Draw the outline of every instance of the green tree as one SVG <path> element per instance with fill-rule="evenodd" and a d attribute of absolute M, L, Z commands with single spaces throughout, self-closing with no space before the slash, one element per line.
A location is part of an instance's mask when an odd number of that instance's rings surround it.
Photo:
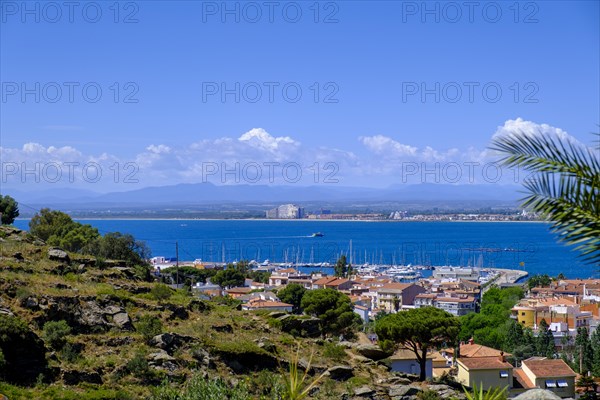
<path fill-rule="evenodd" d="M 547 287 L 551 285 L 552 280 L 549 275 L 545 274 L 541 275 L 537 274 L 530 277 L 527 282 L 528 288 L 531 289 L 535 287 Z"/>
<path fill-rule="evenodd" d="M 375 331 L 381 341 L 387 341 L 412 351 L 420 365 L 420 380 L 424 381 L 426 377 L 426 363 L 428 351 L 451 343 L 455 343 L 460 330 L 460 320 L 444 310 L 433 307 L 424 307 L 387 315 L 377 321 L 375 327 Z"/>
<path fill-rule="evenodd" d="M 342 334 L 350 332 L 361 323 L 360 315 L 354 313 L 350 298 L 346 295 L 336 290 L 330 289 L 318 289 L 307 291 L 303 296 L 301 302 L 301 307 L 306 314 L 314 316 L 320 319 L 321 332 L 325 334 Z"/>
<path fill-rule="evenodd" d="M 147 260 L 151 255 L 149 248 L 143 241 L 136 240 L 131 234 L 123 234 L 119 232 L 110 232 L 98 238 L 90 243 L 84 250 L 96 256 L 104 259 L 121 260 L 125 261 L 130 265 L 147 265 Z"/>
<path fill-rule="evenodd" d="M 593 365 L 592 372 L 595 377 L 600 377 L 600 329 L 596 328 L 590 339 L 593 355 Z"/>
<path fill-rule="evenodd" d="M 537 337 L 536 344 L 536 351 L 538 355 L 544 357 L 553 358 L 555 352 L 555 348 L 554 337 L 545 319 L 542 319 L 539 324 Z"/>
<path fill-rule="evenodd" d="M 58 321 L 50 321 L 45 323 L 43 327 L 43 334 L 46 341 L 53 349 L 57 350 L 61 350 L 67 342 L 66 337 L 68 335 L 71 333 L 71 329 L 67 322 L 63 320 Z"/>
<path fill-rule="evenodd" d="M 334 267 L 334 275 L 338 277 L 346 277 L 348 273 L 349 267 L 347 263 L 347 260 L 345 255 L 341 255 L 337 261 L 335 266 Z"/>
<path fill-rule="evenodd" d="M 522 168 L 532 175 L 523 183 L 528 193 L 523 200 L 523 206 L 541 214 L 545 218 L 552 222 L 552 230 L 559 233 L 559 240 L 576 246 L 584 260 L 596 264 L 600 264 L 600 152 L 596 149 L 585 145 L 566 135 L 520 132 L 495 138 L 491 148 L 501 153 L 501 163 L 508 166 Z"/>
<path fill-rule="evenodd" d="M 582 374 L 592 370 L 593 366 L 594 353 L 588 330 L 586 327 L 578 327 L 577 330 L 577 334 L 575 339 L 574 352 L 574 362 L 577 366 L 576 369 Z"/>
<path fill-rule="evenodd" d="M 511 319 L 508 324 L 509 324 L 506 336 L 504 343 L 503 350 L 506 352 L 512 353 L 516 347 L 520 346 L 523 342 L 524 338 L 524 331 L 522 325 L 516 321 Z"/>
<path fill-rule="evenodd" d="M 9 225 L 13 223 L 15 219 L 19 216 L 18 204 L 15 199 L 8 195 L 2 196 L 0 193 L 0 223 L 3 225 Z"/>
<path fill-rule="evenodd" d="M 225 268 L 225 269 L 218 272 L 211 278 L 212 282 L 224 288 L 229 288 L 233 287 L 242 286 L 245 282 L 245 274 L 239 269 L 235 267 L 230 265 Z"/>
<path fill-rule="evenodd" d="M 302 312 L 301 302 L 306 290 L 302 285 L 293 283 L 294 284 L 289 284 L 284 288 L 278 292 L 278 296 L 281 301 L 293 305 L 293 312 L 298 313 Z"/>

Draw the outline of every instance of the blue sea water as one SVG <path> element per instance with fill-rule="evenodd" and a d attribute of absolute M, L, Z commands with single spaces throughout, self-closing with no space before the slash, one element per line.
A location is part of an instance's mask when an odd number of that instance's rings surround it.
<path fill-rule="evenodd" d="M 391 264 L 474 266 L 519 269 L 525 270 L 531 274 L 544 273 L 554 276 L 562 272 L 568 277 L 598 277 L 598 267 L 583 263 L 572 248 L 558 243 L 548 224 L 532 222 L 507 223 L 463 222 L 375 222 L 353 221 L 215 220 L 102 220 L 78 220 L 96 227 L 102 233 L 117 231 L 130 234 L 147 243 L 154 256 L 175 257 L 175 242 L 179 243 L 179 260 L 230 261 L 243 259 L 278 262 L 325 262 L 334 263 L 341 254 L 345 254 L 355 265 L 366 263 Z M 28 220 L 16 220 L 15 224 L 18 228 L 27 229 Z M 322 232 L 324 237 L 310 237 L 313 232 Z"/>

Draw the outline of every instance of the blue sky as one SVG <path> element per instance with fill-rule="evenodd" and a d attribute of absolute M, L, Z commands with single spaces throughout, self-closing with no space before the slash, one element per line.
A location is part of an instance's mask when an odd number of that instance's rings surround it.
<path fill-rule="evenodd" d="M 140 186 L 202 181 L 205 163 L 296 162 L 305 168 L 316 163 L 336 162 L 342 185 L 384 186 L 398 182 L 398 162 L 443 162 L 490 159 L 485 150 L 493 134 L 508 127 L 563 130 L 587 143 L 600 124 L 600 10 L 598 1 L 478 2 L 472 10 L 462 2 L 277 2 L 270 10 L 267 2 L 177 2 L 143 1 L 118 3 L 118 16 L 113 2 L 80 2 L 72 11 L 58 3 L 2 1 L 0 56 L 2 89 L 0 129 L 3 163 L 96 162 L 108 165 L 135 163 Z M 99 191 L 132 189 L 109 180 L 90 183 L 76 181 L 68 183 Z M 34 189 L 45 186 L 15 171 L 3 184 Z M 220 95 L 223 85 L 232 90 L 239 84 L 237 94 Z M 96 88 L 103 90 L 97 102 L 93 102 Z M 293 103 L 298 87 L 303 94 Z M 23 87 L 34 91 L 23 97 Z M 69 87 L 73 88 L 73 100 L 69 101 Z M 87 83 L 88 97 L 81 90 Z M 269 87 L 274 89 L 269 102 Z"/>

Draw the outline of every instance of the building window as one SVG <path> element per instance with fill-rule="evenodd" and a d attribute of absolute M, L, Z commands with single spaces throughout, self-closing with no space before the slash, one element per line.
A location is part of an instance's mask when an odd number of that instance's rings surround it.
<path fill-rule="evenodd" d="M 503 378 L 508 378 L 508 371 L 500 371 L 500 377 Z"/>
<path fill-rule="evenodd" d="M 565 388 L 563 387 L 568 387 L 568 382 L 565 380 L 558 380 L 557 383 L 558 387 Z"/>
<path fill-rule="evenodd" d="M 556 381 L 552 380 L 546 380 L 546 388 L 554 388 L 558 387 L 556 385 Z"/>
<path fill-rule="evenodd" d="M 521 316 L 525 316 L 525 312 L 523 312 L 522 311 Z"/>

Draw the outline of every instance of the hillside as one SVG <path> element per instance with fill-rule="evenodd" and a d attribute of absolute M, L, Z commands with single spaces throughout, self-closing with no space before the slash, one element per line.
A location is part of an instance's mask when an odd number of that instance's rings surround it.
<path fill-rule="evenodd" d="M 299 369 L 309 368 L 309 380 L 325 371 L 329 371 L 312 391 L 310 399 L 411 399 L 424 390 L 434 390 L 444 397 L 464 397 L 447 385 L 420 386 L 413 382 L 415 377 L 390 373 L 386 360 L 374 361 L 385 356 L 365 343 L 366 337 L 359 335 L 352 341 L 338 342 L 320 337 L 295 337 L 280 330 L 284 316 L 262 312 L 241 311 L 234 302 L 225 299 L 206 301 L 195 299 L 183 291 L 159 293 L 156 283 L 141 280 L 139 272 L 115 261 L 100 262 L 92 257 L 70 254 L 48 246 L 25 232 L 11 227 L 0 227 L 0 375 L 0 393 L 10 399 L 112 399 L 255 398 L 274 399 L 281 398 L 290 360 L 299 348 Z M 196 397 L 177 396 L 187 388 L 205 393 Z M 209 392 L 223 394 L 207 397 Z"/>

